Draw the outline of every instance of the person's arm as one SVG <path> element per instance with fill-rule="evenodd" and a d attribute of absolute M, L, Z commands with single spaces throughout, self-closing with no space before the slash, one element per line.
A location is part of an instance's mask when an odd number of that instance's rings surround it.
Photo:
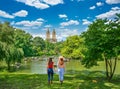
<path fill-rule="evenodd" d="M 46 63 L 46 70 L 48 70 L 48 63 Z"/>
<path fill-rule="evenodd" d="M 53 70 L 55 68 L 54 65 L 54 61 L 53 64 Z"/>
<path fill-rule="evenodd" d="M 66 69 L 65 63 L 64 61 L 64 73 L 65 71 L 65 67 Z"/>
<path fill-rule="evenodd" d="M 53 70 L 55 73 L 54 61 L 53 63 Z"/>
<path fill-rule="evenodd" d="M 59 69 L 60 65 L 59 61 L 58 60 L 57 66 Z"/>

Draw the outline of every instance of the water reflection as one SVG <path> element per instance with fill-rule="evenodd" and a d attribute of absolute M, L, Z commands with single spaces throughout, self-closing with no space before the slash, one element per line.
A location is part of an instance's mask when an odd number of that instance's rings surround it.
<path fill-rule="evenodd" d="M 24 65 L 23 63 L 25 69 L 21 71 L 24 73 L 28 73 L 43 74 L 47 74 L 47 67 L 46 69 L 47 65 L 46 66 L 47 62 L 47 59 L 49 58 L 43 58 L 43 60 L 29 60 L 25 61 Z M 88 70 L 93 71 L 91 70 L 98 71 L 102 71 L 100 70 L 105 71 L 105 69 L 104 62 L 101 62 L 98 64 L 102 66 L 95 66 L 90 69 L 85 68 L 83 65 L 82 66 L 80 60 L 70 60 L 69 62 L 65 62 L 65 67 L 66 65 L 65 69 L 65 73 L 70 74 L 75 74 L 80 72 L 78 71 Z M 54 59 L 53 60 L 55 65 L 57 65 L 58 57 L 54 57 Z M 119 68 L 117 68 L 115 72 L 115 73 L 119 73 L 118 70 L 119 72 Z M 54 70 L 56 70 L 55 73 L 57 73 L 57 68 Z"/>
<path fill-rule="evenodd" d="M 46 70 L 46 61 L 32 61 L 31 64 L 30 68 L 31 67 L 30 69 L 32 74 L 33 73 L 42 74 L 46 74 L 47 73 Z"/>
<path fill-rule="evenodd" d="M 29 62 L 28 61 L 25 61 L 24 66 L 27 69 L 27 71 L 29 71 L 29 73 L 35 73 L 35 74 L 47 74 L 47 68 L 46 67 L 47 67 L 47 60 L 48 58 L 43 58 L 43 60 L 38 60 L 38 59 L 34 60 L 33 59 L 29 59 Z M 76 64 L 74 63 L 74 61 L 70 61 L 70 62 L 65 62 L 66 68 L 65 68 L 65 73 L 72 73 L 73 72 L 74 73 L 75 66 Z M 57 65 L 58 58 L 56 57 L 53 58 L 54 64 Z M 59 73 L 57 72 L 57 68 L 55 68 L 55 73 Z M 67 70 L 70 70 L 70 71 Z M 75 64 L 75 65 L 74 64 Z M 24 72 L 24 71 L 23 72 Z M 71 72 L 70 72 L 71 71 Z"/>
<path fill-rule="evenodd" d="M 47 59 L 49 58 L 44 58 L 41 60 L 35 60 L 31 59 L 33 60 L 29 59 L 30 60 L 32 61 L 26 62 L 25 60 L 25 66 L 24 64 L 25 68 L 26 68 L 31 72 L 29 73 L 42 74 L 47 74 L 47 67 L 46 69 L 47 65 Z M 55 66 L 57 63 L 57 58 L 55 58 L 53 59 Z M 55 68 L 55 70 L 58 70 L 56 68 Z M 55 72 L 56 73 L 58 72 L 55 71 Z"/>

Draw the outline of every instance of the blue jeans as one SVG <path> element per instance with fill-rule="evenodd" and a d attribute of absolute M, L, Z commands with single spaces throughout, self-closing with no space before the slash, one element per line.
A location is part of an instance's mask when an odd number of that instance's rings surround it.
<path fill-rule="evenodd" d="M 47 72 L 48 76 L 48 81 L 52 81 L 53 79 L 53 75 L 54 73 L 52 68 L 48 68 Z"/>
<path fill-rule="evenodd" d="M 64 68 L 58 68 L 59 78 L 60 81 L 63 81 L 64 77 Z"/>

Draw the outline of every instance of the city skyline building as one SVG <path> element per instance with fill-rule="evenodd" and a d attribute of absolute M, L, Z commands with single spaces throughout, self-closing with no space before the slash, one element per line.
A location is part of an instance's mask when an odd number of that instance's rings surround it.
<path fill-rule="evenodd" d="M 48 42 L 55 43 L 57 42 L 56 36 L 56 32 L 54 28 L 52 32 L 52 36 L 51 38 L 51 33 L 49 29 L 49 27 L 46 32 L 46 39 Z"/>

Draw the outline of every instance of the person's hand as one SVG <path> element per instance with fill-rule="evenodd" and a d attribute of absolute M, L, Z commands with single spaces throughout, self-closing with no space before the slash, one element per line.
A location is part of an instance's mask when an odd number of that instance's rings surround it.
<path fill-rule="evenodd" d="M 54 69 L 54 72 L 56 72 L 56 69 Z"/>

